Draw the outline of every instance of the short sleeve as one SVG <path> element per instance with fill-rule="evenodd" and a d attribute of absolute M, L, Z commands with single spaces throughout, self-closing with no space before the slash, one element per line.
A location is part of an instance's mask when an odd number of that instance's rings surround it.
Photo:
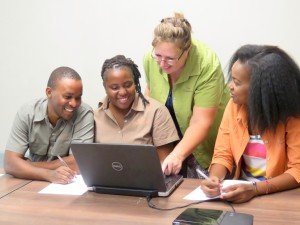
<path fill-rule="evenodd" d="M 214 107 L 219 106 L 220 102 L 221 102 L 224 91 L 225 86 L 224 77 L 219 61 L 217 58 L 213 58 L 211 64 L 202 69 L 200 77 L 197 82 L 195 92 L 194 98 L 195 104 L 196 106 L 205 107 Z"/>
<path fill-rule="evenodd" d="M 8 150 L 16 152 L 24 155 L 26 152 L 28 148 L 29 144 L 28 135 L 29 137 L 29 125 L 26 119 L 26 114 L 22 113 L 19 113 L 24 109 L 20 109 L 17 113 L 14 119 L 14 121 L 11 130 L 6 146 L 6 150 Z"/>
<path fill-rule="evenodd" d="M 167 108 L 163 105 L 156 110 L 156 111 L 154 119 L 153 129 L 152 133 L 153 141 L 155 146 L 160 146 L 171 143 L 175 141 L 180 140 L 179 139 L 176 128 Z"/>

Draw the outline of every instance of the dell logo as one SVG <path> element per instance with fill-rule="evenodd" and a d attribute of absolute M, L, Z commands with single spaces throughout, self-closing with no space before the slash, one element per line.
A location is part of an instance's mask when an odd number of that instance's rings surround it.
<path fill-rule="evenodd" d="M 123 170 L 123 165 L 119 162 L 113 162 L 112 164 L 112 168 L 117 171 L 119 171 Z"/>

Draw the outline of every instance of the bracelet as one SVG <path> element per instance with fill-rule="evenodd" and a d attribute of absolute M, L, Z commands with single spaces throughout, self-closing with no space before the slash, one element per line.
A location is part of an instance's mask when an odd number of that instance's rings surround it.
<path fill-rule="evenodd" d="M 256 194 L 257 197 L 259 195 L 257 185 L 255 181 L 252 182 L 252 183 L 254 187 Z"/>
<path fill-rule="evenodd" d="M 267 188 L 266 190 L 266 194 L 269 194 L 271 191 L 271 185 L 268 180 L 264 180 L 266 181 Z"/>

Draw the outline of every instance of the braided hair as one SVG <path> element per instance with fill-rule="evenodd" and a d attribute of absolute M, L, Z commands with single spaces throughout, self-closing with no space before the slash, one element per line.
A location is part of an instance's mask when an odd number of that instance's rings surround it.
<path fill-rule="evenodd" d="M 141 76 L 140 72 L 139 72 L 138 67 L 130 58 L 126 58 L 124 55 L 116 55 L 115 57 L 108 59 L 105 60 L 102 67 L 101 74 L 101 76 L 104 83 L 105 81 L 106 71 L 110 70 L 111 69 L 120 68 L 124 67 L 129 69 L 131 72 L 133 76 L 136 91 L 142 99 L 144 106 L 147 106 L 145 105 L 150 103 L 149 102 L 144 96 L 141 91 L 141 86 L 139 80 L 139 79 Z"/>

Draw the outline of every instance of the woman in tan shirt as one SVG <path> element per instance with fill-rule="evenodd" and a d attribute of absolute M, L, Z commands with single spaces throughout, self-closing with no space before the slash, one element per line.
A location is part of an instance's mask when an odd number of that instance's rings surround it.
<path fill-rule="evenodd" d="M 179 139 L 174 123 L 166 107 L 154 99 L 144 97 L 142 93 L 139 81 L 140 73 L 135 63 L 130 59 L 122 55 L 118 55 L 105 61 L 102 68 L 101 76 L 103 80 L 103 84 L 107 95 L 99 104 L 98 108 L 94 112 L 94 116 L 96 128 L 95 135 L 96 142 L 107 143 L 147 144 L 156 145 L 161 163 L 172 150 L 174 146 L 174 142 Z"/>

